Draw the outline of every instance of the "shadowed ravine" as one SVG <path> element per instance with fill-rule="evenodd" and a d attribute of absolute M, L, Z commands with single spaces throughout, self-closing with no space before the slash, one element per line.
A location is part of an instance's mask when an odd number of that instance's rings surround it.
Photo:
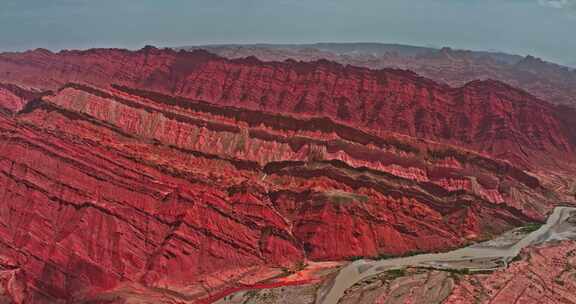
<path fill-rule="evenodd" d="M 576 227 L 573 222 L 576 215 L 576 208 L 566 207 L 556 207 L 546 222 L 542 227 L 519 240 L 510 241 L 510 234 L 506 234 L 496 239 L 445 253 L 416 255 L 408 257 L 380 260 L 358 260 L 343 268 L 333 280 L 329 281 L 318 291 L 316 304 L 334 304 L 338 302 L 346 290 L 355 284 L 367 278 L 390 270 L 408 267 L 420 267 L 442 269 L 454 269 L 476 271 L 492 270 L 503 267 L 507 267 L 509 261 L 518 255 L 523 248 L 529 246 L 551 241 L 567 240 L 576 238 Z"/>

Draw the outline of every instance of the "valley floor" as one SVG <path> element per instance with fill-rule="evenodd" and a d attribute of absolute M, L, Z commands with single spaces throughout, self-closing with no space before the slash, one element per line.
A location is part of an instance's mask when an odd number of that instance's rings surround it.
<path fill-rule="evenodd" d="M 576 242 L 576 208 L 558 207 L 550 216 L 546 224 L 531 232 L 526 228 L 515 229 L 493 240 L 449 252 L 434 254 L 424 254 L 398 258 L 379 260 L 360 260 L 350 263 L 327 277 L 326 281 L 318 283 L 239 292 L 221 299 L 218 304 L 253 303 L 348 303 L 352 304 L 379 303 L 576 303 L 576 297 L 574 293 L 576 274 Z"/>

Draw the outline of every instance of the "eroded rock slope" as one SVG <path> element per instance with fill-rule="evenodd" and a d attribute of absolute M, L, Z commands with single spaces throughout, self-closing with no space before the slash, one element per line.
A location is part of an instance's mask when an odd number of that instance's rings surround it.
<path fill-rule="evenodd" d="M 169 294 L 174 301 L 209 302 L 232 291 L 299 271 L 311 263 L 445 250 L 490 237 L 511 228 L 543 220 L 552 207 L 570 194 L 570 182 L 548 173 L 557 155 L 567 164 L 574 155 L 573 119 L 541 100 L 497 82 L 476 82 L 455 90 L 406 72 L 389 70 L 379 71 L 340 66 L 329 62 L 266 64 L 251 59 L 230 61 L 202 52 L 190 53 L 148 49 L 135 52 L 116 50 L 52 53 L 40 51 L 0 56 L 3 70 L 19 69 L 20 73 L 2 73 L 2 80 L 12 83 L 0 89 L 0 292 L 16 303 L 75 303 L 130 286 L 131 294 Z"/>

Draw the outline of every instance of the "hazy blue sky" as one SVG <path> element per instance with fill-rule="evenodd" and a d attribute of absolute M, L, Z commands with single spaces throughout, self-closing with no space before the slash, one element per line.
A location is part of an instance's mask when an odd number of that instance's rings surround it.
<path fill-rule="evenodd" d="M 170 46 L 215 43 L 248 43 L 256 42 L 279 43 L 338 42 L 387 42 L 420 45 L 449 46 L 457 48 L 498 50 L 522 54 L 532 54 L 563 63 L 576 64 L 576 0 L 0 0 L 0 50 L 18 50 L 41 47 L 55 50 L 64 48 L 119 47 L 137 48 L 147 44 Z"/>

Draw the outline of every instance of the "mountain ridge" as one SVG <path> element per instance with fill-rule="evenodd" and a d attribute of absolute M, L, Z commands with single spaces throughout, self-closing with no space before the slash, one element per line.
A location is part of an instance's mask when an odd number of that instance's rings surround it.
<path fill-rule="evenodd" d="M 230 60 L 205 51 L 186 52 L 147 47 L 141 50 L 100 49 L 54 53 L 44 50 L 0 55 L 0 84 L 0 105 L 0 271 L 0 296 L 7 301 L 26 303 L 120 303 L 146 299 L 159 303 L 213 303 L 239 290 L 277 288 L 323 282 L 330 273 L 325 271 L 359 258 L 376 258 L 447 250 L 490 238 L 515 227 L 542 222 L 559 201 L 576 205 L 574 154 L 576 150 L 576 117 L 568 107 L 556 106 L 499 81 L 473 81 L 457 89 L 400 69 L 374 70 L 324 60 L 312 63 L 291 61 L 268 63 L 254 57 Z"/>
<path fill-rule="evenodd" d="M 377 69 L 391 67 L 413 70 L 419 74 L 455 86 L 459 86 L 476 79 L 496 79 L 524 89 L 539 97 L 557 104 L 565 104 L 575 106 L 575 101 L 573 97 L 576 93 L 576 69 L 545 61 L 530 55 L 522 56 L 496 52 L 458 50 L 447 47 L 439 48 L 414 47 L 405 45 L 373 44 L 373 49 L 363 48 L 361 44 L 350 43 L 334 44 L 328 44 L 290 45 L 257 44 L 253 45 L 208 45 L 192 47 L 176 48 L 180 49 L 204 49 L 228 58 L 240 58 L 250 56 L 255 56 L 265 61 L 282 61 L 288 59 L 312 61 L 322 58 L 353 65 L 373 68 Z"/>

